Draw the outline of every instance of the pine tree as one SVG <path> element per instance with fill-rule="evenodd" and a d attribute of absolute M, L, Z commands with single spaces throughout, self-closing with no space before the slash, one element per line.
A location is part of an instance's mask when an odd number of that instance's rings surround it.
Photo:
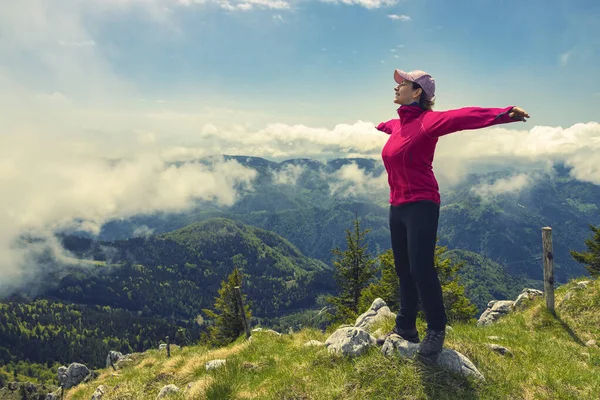
<path fill-rule="evenodd" d="M 368 253 L 364 238 L 371 229 L 361 230 L 357 214 L 353 223 L 355 229 L 351 230 L 346 229 L 346 238 L 347 250 L 341 251 L 338 247 L 332 250 L 335 257 L 333 263 L 335 270 L 334 276 L 339 288 L 339 296 L 329 296 L 326 301 L 334 307 L 334 312 L 329 314 L 330 319 L 335 322 L 346 322 L 357 317 L 359 309 L 359 302 L 362 292 L 369 284 L 375 276 L 376 270 L 376 260 L 371 257 Z"/>
<path fill-rule="evenodd" d="M 449 258 L 443 256 L 447 250 L 446 246 L 436 246 L 434 258 L 434 262 L 442 288 L 443 298 L 447 316 L 449 321 L 467 321 L 475 316 L 477 309 L 475 305 L 465 296 L 465 287 L 458 282 L 460 268 L 464 267 L 464 262 L 454 262 Z"/>
<path fill-rule="evenodd" d="M 381 278 L 376 282 L 370 284 L 362 293 L 359 302 L 359 310 L 364 310 L 368 309 L 376 298 L 382 298 L 391 310 L 397 311 L 399 308 L 399 280 L 395 269 L 394 258 L 391 248 L 378 256 L 379 267 L 378 268 L 381 272 Z"/>
<path fill-rule="evenodd" d="M 460 262 L 457 263 L 448 258 L 442 256 L 447 251 L 447 247 L 435 246 L 434 263 L 441 284 L 446 311 L 449 321 L 468 320 L 473 317 L 477 311 L 476 307 L 465 295 L 465 289 L 458 281 L 458 274 L 464 263 Z M 371 305 L 372 301 L 379 297 L 384 300 L 391 310 L 395 311 L 399 309 L 399 281 L 395 269 L 393 250 L 389 249 L 378 257 L 381 268 L 382 276 L 378 281 L 371 284 L 363 291 L 360 302 L 360 309 L 366 309 Z M 421 317 L 425 316 L 421 312 Z"/>
<path fill-rule="evenodd" d="M 218 292 L 219 296 L 215 298 L 214 311 L 206 309 L 202 310 L 208 317 L 214 320 L 214 324 L 209 327 L 209 341 L 216 345 L 224 345 L 232 342 L 245 332 L 234 291 L 234 287 L 241 286 L 243 275 L 236 267 L 229 277 L 221 282 L 221 287 Z M 245 295 L 242 294 L 243 301 L 247 320 L 249 321 L 251 317 L 250 307 Z"/>
<path fill-rule="evenodd" d="M 594 233 L 589 238 L 584 241 L 589 251 L 580 253 L 570 250 L 571 256 L 578 262 L 584 264 L 591 276 L 596 278 L 600 276 L 600 226 L 596 227 L 590 224 L 590 230 Z"/>

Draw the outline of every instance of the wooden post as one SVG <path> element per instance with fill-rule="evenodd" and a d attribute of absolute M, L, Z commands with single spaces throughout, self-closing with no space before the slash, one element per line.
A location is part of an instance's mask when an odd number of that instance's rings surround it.
<path fill-rule="evenodd" d="M 246 316 L 244 307 L 242 299 L 240 287 L 236 286 L 234 289 L 236 300 L 237 300 L 238 308 L 246 335 L 247 338 L 250 338 L 251 334 L 250 330 Z"/>
<path fill-rule="evenodd" d="M 64 385 L 61 385 L 61 400 L 63 400 L 64 396 Z"/>
<path fill-rule="evenodd" d="M 169 359 L 171 355 L 170 352 L 170 347 L 169 336 L 166 336 L 166 346 L 167 356 Z"/>
<path fill-rule="evenodd" d="M 553 258 L 552 229 L 551 227 L 544 227 L 542 230 L 543 252 L 544 268 L 544 292 L 547 308 L 551 313 L 555 314 L 554 297 L 554 281 Z"/>

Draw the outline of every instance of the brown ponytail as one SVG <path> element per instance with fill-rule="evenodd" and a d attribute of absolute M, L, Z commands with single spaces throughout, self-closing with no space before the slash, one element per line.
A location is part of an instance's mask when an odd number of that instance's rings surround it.
<path fill-rule="evenodd" d="M 414 82 L 412 82 L 412 84 L 413 90 L 420 89 L 422 90 L 422 93 L 419 99 L 419 104 L 422 109 L 431 111 L 433 108 L 435 101 L 433 100 L 428 99 L 420 85 Z"/>

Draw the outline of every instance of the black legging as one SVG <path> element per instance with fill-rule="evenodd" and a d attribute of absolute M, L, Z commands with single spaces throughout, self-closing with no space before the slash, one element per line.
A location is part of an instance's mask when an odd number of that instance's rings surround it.
<path fill-rule="evenodd" d="M 428 328 L 435 330 L 444 330 L 447 322 L 440 282 L 434 266 L 434 256 L 439 215 L 439 205 L 431 201 L 420 201 L 390 207 L 389 220 L 392 246 L 395 262 L 395 267 L 400 283 L 400 310 L 396 318 L 397 328 L 410 329 L 415 327 L 419 296 L 426 316 Z"/>

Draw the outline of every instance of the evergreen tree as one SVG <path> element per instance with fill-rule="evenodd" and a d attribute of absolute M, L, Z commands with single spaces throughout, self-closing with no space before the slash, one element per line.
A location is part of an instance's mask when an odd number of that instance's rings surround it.
<path fill-rule="evenodd" d="M 465 289 L 458 281 L 458 274 L 464 263 L 460 262 L 454 262 L 450 259 L 442 256 L 447 251 L 447 247 L 436 246 L 434 257 L 434 262 L 442 288 L 443 295 L 448 321 L 467 320 L 474 317 L 477 311 L 476 307 L 465 295 Z M 371 284 L 363 291 L 360 302 L 360 310 L 367 309 L 376 298 L 382 298 L 391 309 L 396 312 L 399 308 L 399 281 L 395 269 L 393 251 L 389 249 L 378 257 L 381 268 L 382 275 L 378 281 Z"/>
<path fill-rule="evenodd" d="M 229 275 L 227 279 L 221 282 L 221 287 L 218 292 L 219 296 L 215 298 L 214 311 L 204 309 L 203 311 L 207 316 L 213 320 L 214 324 L 209 327 L 209 335 L 208 340 L 215 345 L 225 345 L 237 339 L 244 331 L 244 329 L 234 290 L 237 285 L 241 287 L 243 275 L 236 267 L 233 272 Z M 249 321 L 251 316 L 250 308 L 245 294 L 242 295 L 247 321 Z"/>
<path fill-rule="evenodd" d="M 359 310 L 359 302 L 362 292 L 369 284 L 376 274 L 376 260 L 371 257 L 368 253 L 364 238 L 371 229 L 361 230 L 357 214 L 353 223 L 355 229 L 351 230 L 346 229 L 346 238 L 347 250 L 341 251 L 338 247 L 332 250 L 335 257 L 333 264 L 335 269 L 334 276 L 339 288 L 339 296 L 329 296 L 326 301 L 334 307 L 334 312 L 329 314 L 331 320 L 335 322 L 345 322 L 357 317 Z"/>
<path fill-rule="evenodd" d="M 593 233 L 589 238 L 584 241 L 589 251 L 580 253 L 570 250 L 571 256 L 578 262 L 584 264 L 591 276 L 596 278 L 600 276 L 600 226 L 596 227 L 592 225 L 589 225 L 590 229 Z"/>
<path fill-rule="evenodd" d="M 381 278 L 376 282 L 370 284 L 362 293 L 359 302 L 359 310 L 362 311 L 368 309 L 376 298 L 382 298 L 391 310 L 396 311 L 399 309 L 399 280 L 395 268 L 393 251 L 389 249 L 378 256 L 379 269 L 381 272 Z"/>
<path fill-rule="evenodd" d="M 454 262 L 449 258 L 442 256 L 447 250 L 446 246 L 436 246 L 434 258 L 434 263 L 441 283 L 444 302 L 447 316 L 449 321 L 467 321 L 475 316 L 477 309 L 475 305 L 465 296 L 465 289 L 463 285 L 458 282 L 460 268 L 464 267 L 464 262 Z"/>

